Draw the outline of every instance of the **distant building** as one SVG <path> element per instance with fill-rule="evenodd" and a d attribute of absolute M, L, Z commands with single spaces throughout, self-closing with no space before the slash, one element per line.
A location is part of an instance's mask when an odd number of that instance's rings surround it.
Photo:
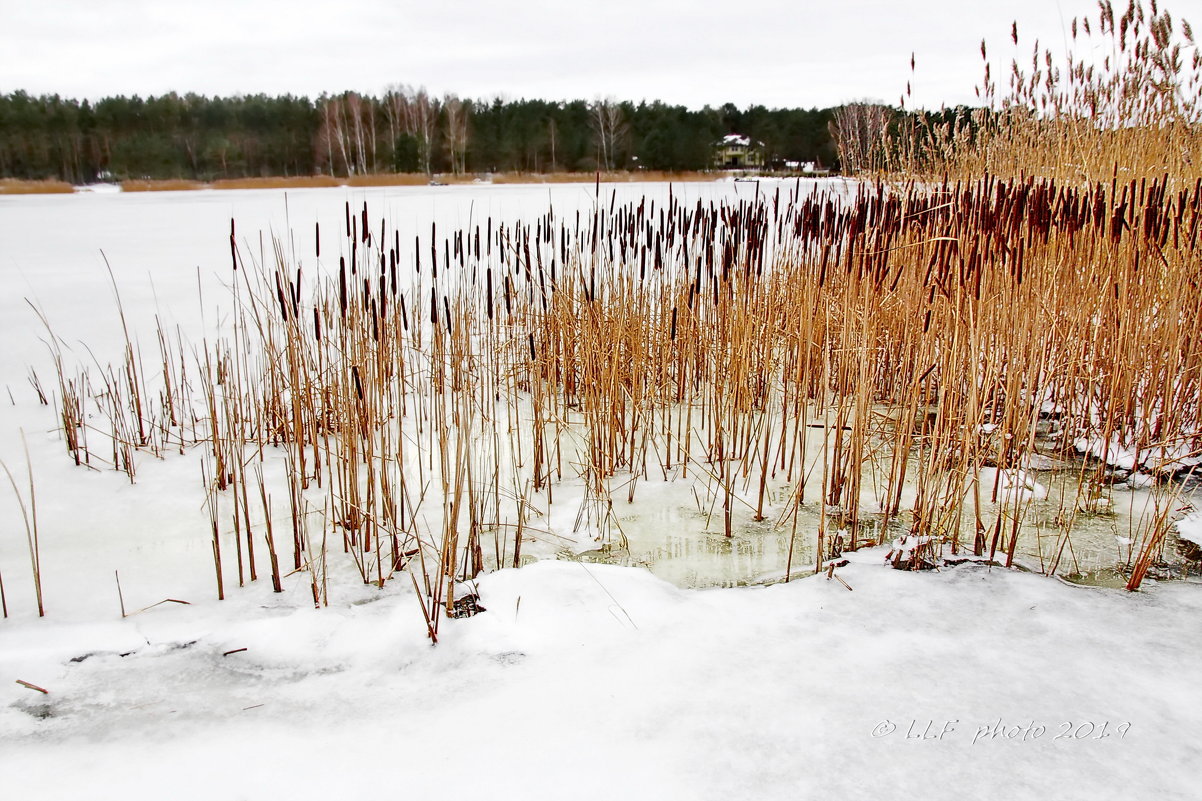
<path fill-rule="evenodd" d="M 721 169 L 756 169 L 763 168 L 765 162 L 763 142 L 754 141 L 749 138 L 739 134 L 729 134 L 714 145 L 714 167 Z"/>
<path fill-rule="evenodd" d="M 780 158 L 770 160 L 769 168 L 774 171 L 790 175 L 799 175 L 819 177 L 829 175 L 829 170 L 816 161 L 805 161 Z"/>
<path fill-rule="evenodd" d="M 814 161 L 785 160 L 781 162 L 783 171 L 795 174 L 799 173 L 803 175 L 824 176 L 829 174 L 829 170 L 823 167 Z"/>

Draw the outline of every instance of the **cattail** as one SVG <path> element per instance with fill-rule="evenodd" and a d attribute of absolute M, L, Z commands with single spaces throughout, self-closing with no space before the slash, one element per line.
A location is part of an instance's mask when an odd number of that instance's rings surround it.
<path fill-rule="evenodd" d="M 340 313 L 341 318 L 345 321 L 347 310 L 347 279 L 345 258 L 340 256 L 339 283 L 339 293 L 338 293 Z"/>
<path fill-rule="evenodd" d="M 275 273 L 276 294 L 281 313 L 282 318 L 286 323 L 288 320 L 288 300 L 287 302 L 279 271 Z"/>

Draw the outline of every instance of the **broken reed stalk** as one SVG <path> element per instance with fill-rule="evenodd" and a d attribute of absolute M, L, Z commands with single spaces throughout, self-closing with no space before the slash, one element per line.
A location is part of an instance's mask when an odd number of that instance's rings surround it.
<path fill-rule="evenodd" d="M 218 502 L 216 495 L 216 482 L 210 478 L 206 461 L 202 460 L 201 468 L 202 476 L 202 484 L 205 494 L 205 503 L 208 511 L 211 536 L 211 550 L 216 578 L 217 594 L 218 600 L 225 600 L 224 580 L 222 564 Z"/>
<path fill-rule="evenodd" d="M 44 617 L 45 613 L 42 586 L 39 534 L 38 530 L 35 488 L 32 464 L 23 430 L 21 436 L 27 464 L 28 484 L 28 505 L 20 490 L 12 472 L 4 461 L 0 459 L 0 468 L 3 468 L 12 488 L 22 515 L 27 537 L 27 543 L 39 617 Z M 5 600 L 4 607 L 5 618 L 7 616 L 7 605 Z"/>
<path fill-rule="evenodd" d="M 120 609 L 122 618 L 127 617 L 122 590 L 119 577 L 119 571 L 115 570 L 114 572 L 116 585 L 118 593 Z"/>

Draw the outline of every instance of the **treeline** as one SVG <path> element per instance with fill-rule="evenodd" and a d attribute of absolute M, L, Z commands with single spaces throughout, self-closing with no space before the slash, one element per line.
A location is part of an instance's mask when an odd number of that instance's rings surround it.
<path fill-rule="evenodd" d="M 0 96 L 0 177 L 28 179 L 55 178 L 75 183 L 132 178 L 182 178 L 201 179 L 328 174 L 341 176 L 387 172 L 537 172 L 645 169 L 677 171 L 709 169 L 715 141 L 729 133 L 741 133 L 763 143 L 767 164 L 779 166 L 796 161 L 836 166 L 837 155 L 830 128 L 834 109 L 769 109 L 759 105 L 741 109 L 732 104 L 695 110 L 654 102 L 503 100 L 484 101 L 432 96 L 420 89 L 395 86 L 378 98 L 352 93 L 317 98 L 256 95 L 229 97 L 172 94 L 147 98 L 119 96 L 92 102 L 15 92 Z"/>

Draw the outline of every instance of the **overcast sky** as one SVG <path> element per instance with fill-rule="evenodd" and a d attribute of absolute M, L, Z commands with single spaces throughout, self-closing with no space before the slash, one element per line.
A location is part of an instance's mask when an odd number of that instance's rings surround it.
<path fill-rule="evenodd" d="M 980 40 L 988 40 L 991 58 L 1006 68 L 1013 52 L 1009 40 L 1010 22 L 1018 19 L 1021 37 L 1063 46 L 1072 16 L 1095 14 L 1095 0 L 796 0 L 744 0 L 677 2 L 650 0 L 532 0 L 521 2 L 341 0 L 330 4 L 303 0 L 41 0 L 0 0 L 0 93 L 16 90 L 91 98 L 117 94 L 159 94 L 171 91 L 209 94 L 292 93 L 312 96 L 351 89 L 376 95 L 395 82 L 471 97 L 662 100 L 694 107 L 720 104 L 821 107 L 864 97 L 896 104 L 910 77 L 910 53 L 917 54 L 913 104 L 934 107 L 972 101 L 981 73 Z M 1202 0 L 1168 0 L 1173 14 L 1202 24 Z"/>

